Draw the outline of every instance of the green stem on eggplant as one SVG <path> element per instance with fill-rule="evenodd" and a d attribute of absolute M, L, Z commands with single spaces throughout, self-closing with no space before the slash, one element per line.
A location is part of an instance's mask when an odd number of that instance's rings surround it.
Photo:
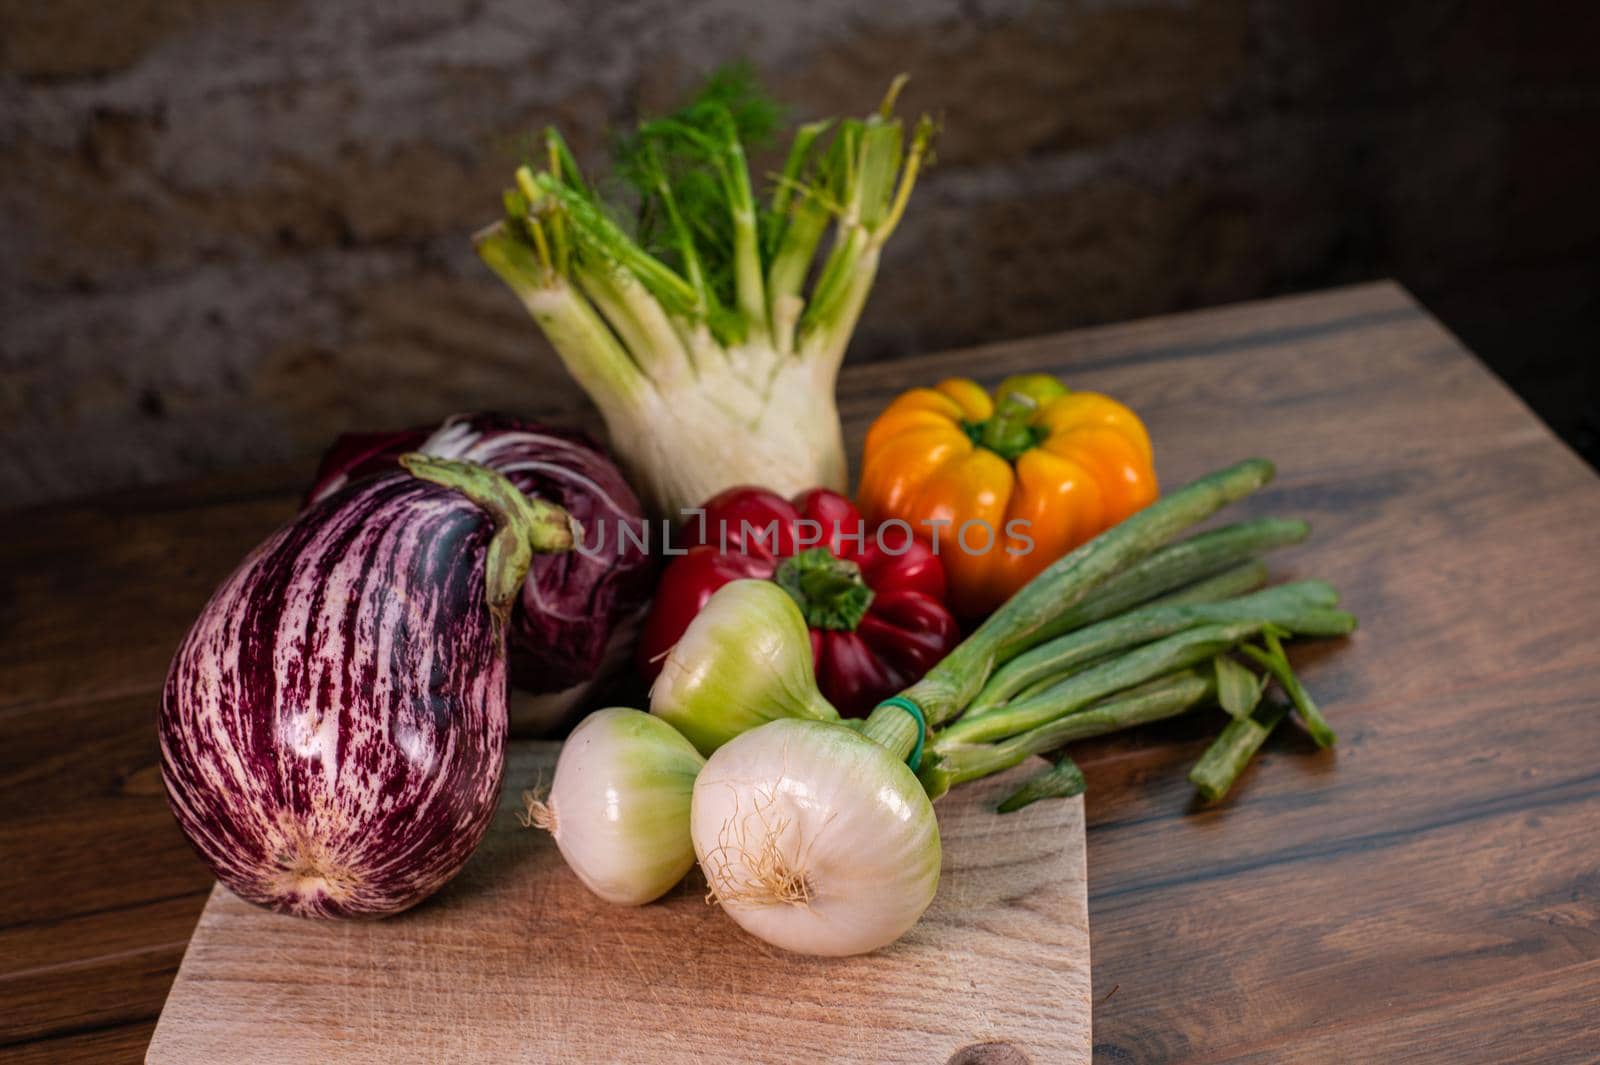
<path fill-rule="evenodd" d="M 485 572 L 486 601 L 493 616 L 504 626 L 519 598 L 535 553 L 554 553 L 569 550 L 582 539 L 572 515 L 555 504 L 525 495 L 502 473 L 474 463 L 440 458 L 418 452 L 402 454 L 398 461 L 413 477 L 456 490 L 493 516 L 497 530 L 488 547 Z"/>
<path fill-rule="evenodd" d="M 1050 565 L 989 618 L 973 634 L 904 694 L 922 708 L 930 726 L 937 727 L 957 716 L 981 690 L 995 668 L 1050 633 L 1050 625 L 1067 610 L 1083 602 L 1112 575 L 1150 556 L 1184 530 L 1225 506 L 1249 495 L 1271 481 L 1275 468 L 1265 459 L 1250 459 L 1202 478 L 1155 502 Z"/>

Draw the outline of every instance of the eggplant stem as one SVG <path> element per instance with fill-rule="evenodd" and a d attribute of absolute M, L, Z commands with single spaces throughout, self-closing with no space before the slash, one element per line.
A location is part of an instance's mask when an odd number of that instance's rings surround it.
<path fill-rule="evenodd" d="M 581 539 L 581 529 L 567 511 L 547 501 L 527 497 L 503 474 L 481 465 L 412 452 L 400 457 L 400 464 L 415 477 L 460 492 L 492 517 L 497 531 L 489 544 L 485 578 L 486 599 L 491 612 L 502 628 L 506 625 L 536 553 L 556 553 L 569 550 Z"/>

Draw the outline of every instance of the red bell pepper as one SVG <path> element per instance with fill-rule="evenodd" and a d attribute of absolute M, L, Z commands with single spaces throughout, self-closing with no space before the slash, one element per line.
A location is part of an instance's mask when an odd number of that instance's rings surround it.
<path fill-rule="evenodd" d="M 876 704 L 917 680 L 959 642 L 958 623 L 945 605 L 946 583 L 942 562 L 923 542 L 891 532 L 882 539 L 866 529 L 854 504 L 836 492 L 815 488 L 791 502 L 772 492 L 749 486 L 725 490 L 704 505 L 702 518 L 686 525 L 680 543 L 688 549 L 665 568 L 639 644 L 639 667 L 651 681 L 660 672 L 661 660 L 718 588 L 738 578 L 773 579 L 797 601 L 809 627 L 817 682 L 824 696 L 845 716 L 865 716 Z"/>

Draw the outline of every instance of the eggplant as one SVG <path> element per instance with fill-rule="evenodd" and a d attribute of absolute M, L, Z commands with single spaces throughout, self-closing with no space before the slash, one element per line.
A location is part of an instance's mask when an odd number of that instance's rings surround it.
<path fill-rule="evenodd" d="M 510 615 L 535 552 L 568 551 L 577 540 L 571 517 L 550 503 L 531 500 L 498 473 L 466 463 L 408 454 L 401 471 L 351 484 L 310 507 L 252 552 L 213 595 L 175 654 L 164 688 L 159 722 L 162 774 L 169 803 L 184 833 L 220 881 L 241 898 L 281 912 L 311 917 L 374 917 L 400 912 L 429 896 L 459 871 L 486 832 L 498 802 L 507 729 L 507 635 Z"/>
<path fill-rule="evenodd" d="M 326 454 L 307 498 L 310 503 L 361 479 L 393 472 L 401 455 L 409 451 L 482 464 L 505 475 L 527 495 L 554 503 L 570 514 L 587 535 L 581 550 L 535 558 L 512 620 L 511 645 L 512 727 L 519 732 L 545 733 L 558 726 L 628 658 L 638 624 L 655 581 L 645 515 L 637 497 L 604 451 L 583 432 L 537 425 L 500 413 L 453 416 L 437 427 L 341 435 Z"/>

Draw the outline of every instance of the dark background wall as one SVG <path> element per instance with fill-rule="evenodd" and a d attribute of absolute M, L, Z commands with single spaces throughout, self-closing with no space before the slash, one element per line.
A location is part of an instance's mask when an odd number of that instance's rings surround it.
<path fill-rule="evenodd" d="M 485 404 L 539 414 L 579 402 L 521 310 L 472 255 L 467 234 L 491 218 L 525 133 L 555 121 L 594 165 L 605 127 L 671 103 L 704 69 L 748 56 L 801 117 L 868 110 L 896 70 L 914 75 L 904 105 L 943 113 L 939 158 L 894 242 L 851 358 L 878 358 L 1384 276 L 1398 277 L 1499 370 L 1572 442 L 1595 457 L 1600 323 L 1600 40 L 1596 3 L 1091 0 L 889 0 L 760 5 L 732 0 L 654 0 L 617 4 L 515 0 L 2 0 L 0 37 L 0 500 L 15 504 L 315 453 L 339 429 L 406 423 Z"/>

